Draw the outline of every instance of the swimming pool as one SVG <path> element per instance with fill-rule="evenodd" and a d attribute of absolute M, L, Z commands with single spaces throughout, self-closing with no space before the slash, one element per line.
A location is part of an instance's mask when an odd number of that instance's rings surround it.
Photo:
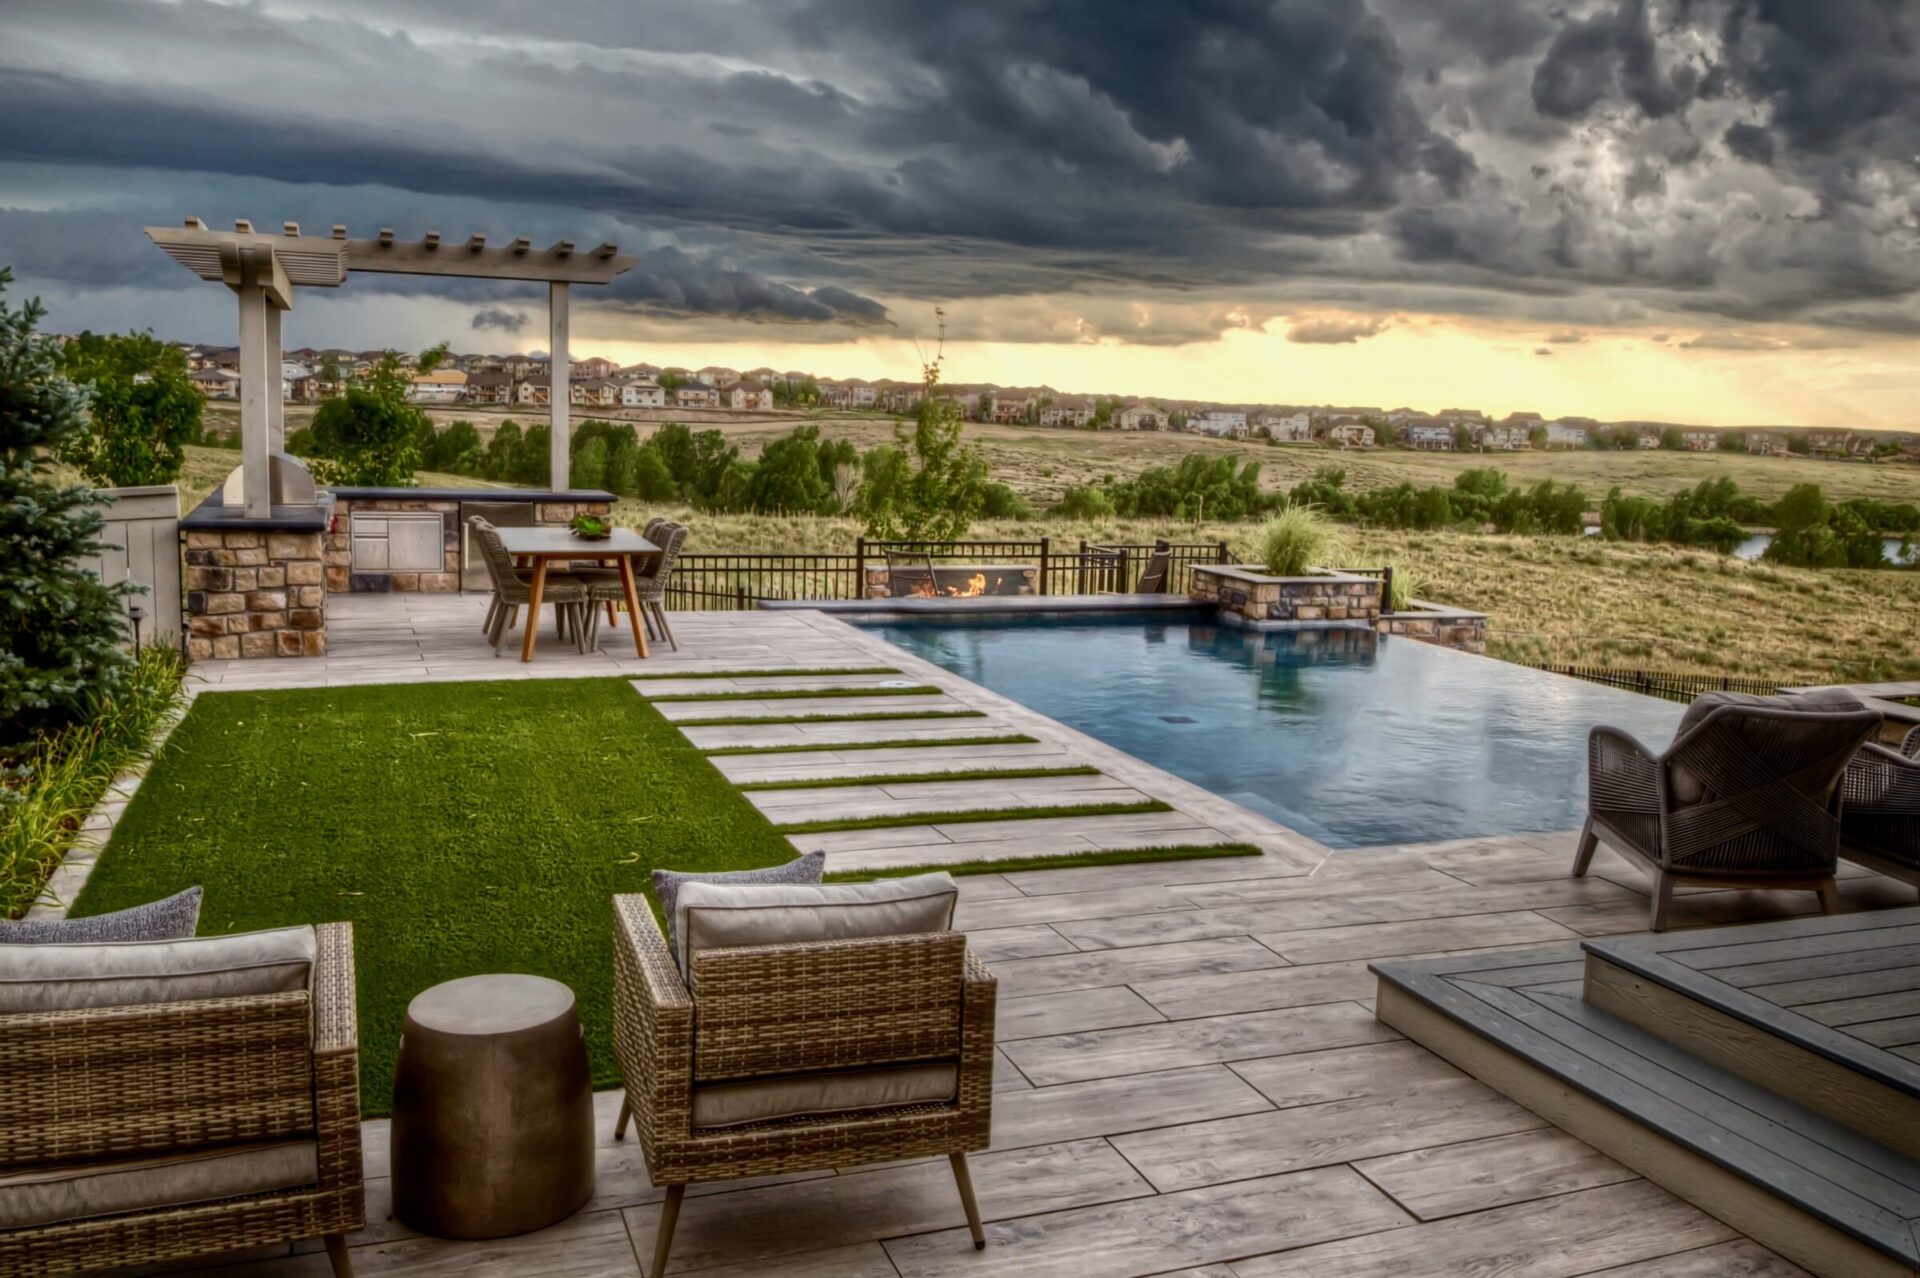
<path fill-rule="evenodd" d="M 1682 706 L 1402 638 L 1352 631 L 1256 633 L 1203 621 L 971 619 L 930 618 L 874 622 L 864 626 L 904 649 L 1336 848 L 1573 828 L 1584 818 L 1586 732 L 1597 722 L 1622 727 L 1656 749 L 1668 741 Z"/>

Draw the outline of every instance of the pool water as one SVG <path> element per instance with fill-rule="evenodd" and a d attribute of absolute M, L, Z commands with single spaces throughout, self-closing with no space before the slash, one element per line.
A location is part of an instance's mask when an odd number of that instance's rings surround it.
<path fill-rule="evenodd" d="M 1354 847 L 1574 828 L 1585 818 L 1586 732 L 1597 723 L 1623 728 L 1657 751 L 1670 739 L 1680 705 L 1405 639 L 1354 631 L 1256 633 L 1199 621 L 972 619 L 931 618 L 877 623 L 867 627 L 910 652 L 1331 846 Z"/>

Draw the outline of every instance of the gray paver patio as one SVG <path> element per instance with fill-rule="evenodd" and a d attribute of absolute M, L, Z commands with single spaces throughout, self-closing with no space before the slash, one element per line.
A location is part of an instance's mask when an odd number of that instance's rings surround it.
<path fill-rule="evenodd" d="M 1544 1278 L 1597 1274 L 1697 1278 L 1734 1272 L 1783 1278 L 1803 1272 L 1501 1098 L 1372 1018 L 1369 958 L 1507 947 L 1636 927 L 1645 918 L 1644 880 L 1617 858 L 1601 857 L 1591 881 L 1567 879 L 1571 839 L 1562 832 L 1335 853 L 940 671 L 900 658 L 878 662 L 869 636 L 803 613 L 676 616 L 682 651 L 642 663 L 616 651 L 584 656 L 551 641 L 530 667 L 478 644 L 478 601 L 417 596 L 335 602 L 341 635 L 325 662 L 203 663 L 210 688 L 320 685 L 399 678 L 511 678 L 890 663 L 1039 745 L 915 749 L 908 765 L 860 751 L 725 757 L 714 761 L 733 780 L 845 776 L 957 766 L 1096 765 L 1101 782 L 1172 803 L 1175 826 L 1030 822 L 911 827 L 842 840 L 832 855 L 1016 854 L 1200 830 L 1266 847 L 1263 857 L 986 874 L 964 880 L 961 925 L 1001 979 L 993 1149 L 974 1161 L 990 1247 L 973 1251 L 944 1165 L 931 1161 L 699 1188 L 688 1196 L 670 1273 L 715 1278 L 1084 1278 L 1326 1278 L 1509 1272 Z M 600 1189 L 582 1214 L 539 1234 L 482 1244 L 418 1238 L 389 1218 L 384 1122 L 367 1124 L 370 1223 L 351 1249 L 361 1275 L 637 1275 L 650 1252 L 659 1203 L 635 1144 L 610 1139 L 617 1094 L 596 1097 Z M 956 806 L 955 795 L 1072 793 L 1094 778 L 1065 778 L 1066 789 L 996 780 L 879 787 L 887 803 Z M 1778 917 L 1794 903 L 1770 894 L 1684 895 L 1674 910 L 1681 925 Z M 204 1269 L 233 1278 L 299 1278 L 328 1272 L 310 1245 Z M 1911 890 L 1855 875 L 1841 889 L 1854 908 L 1910 903 Z M 776 819 L 799 819 L 819 790 L 759 795 Z M 852 805 L 884 802 L 862 787 L 840 793 Z"/>

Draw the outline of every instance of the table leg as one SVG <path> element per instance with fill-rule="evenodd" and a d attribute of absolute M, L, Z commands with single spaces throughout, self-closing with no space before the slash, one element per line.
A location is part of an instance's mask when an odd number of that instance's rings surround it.
<path fill-rule="evenodd" d="M 533 659 L 539 627 L 539 620 L 548 562 L 545 557 L 535 557 L 528 606 L 528 621 L 524 631 L 522 650 L 522 662 L 529 662 Z"/>
<path fill-rule="evenodd" d="M 641 622 L 640 608 L 632 564 L 632 556 L 622 555 L 619 560 L 619 569 L 623 592 L 631 621 L 637 655 L 643 659 L 649 656 L 645 634 L 646 627 Z"/>

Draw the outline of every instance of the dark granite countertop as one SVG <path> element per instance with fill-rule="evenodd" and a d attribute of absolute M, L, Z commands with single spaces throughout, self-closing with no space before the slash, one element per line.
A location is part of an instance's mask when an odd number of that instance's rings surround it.
<path fill-rule="evenodd" d="M 189 531 L 225 531 L 314 532 L 327 530 L 332 516 L 333 500 L 323 493 L 313 506 L 274 506 L 269 517 L 262 519 L 248 518 L 243 507 L 226 507 L 220 502 L 221 493 L 217 490 L 180 520 L 180 528 Z"/>
<path fill-rule="evenodd" d="M 337 497 L 352 500 L 441 500 L 510 502 L 614 502 L 618 497 L 604 490 L 558 490 L 511 488 L 445 488 L 415 487 L 409 488 L 333 486 L 326 489 Z"/>

